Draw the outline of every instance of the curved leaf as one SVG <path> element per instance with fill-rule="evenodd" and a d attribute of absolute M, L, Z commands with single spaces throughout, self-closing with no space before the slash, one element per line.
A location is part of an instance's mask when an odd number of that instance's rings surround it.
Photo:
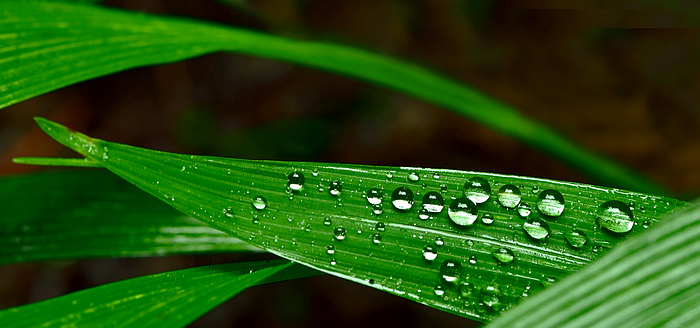
<path fill-rule="evenodd" d="M 463 115 L 552 155 L 596 179 L 625 188 L 647 192 L 663 193 L 663 188 L 621 166 L 583 150 L 544 125 L 519 113 L 514 109 L 479 92 L 417 66 L 357 49 L 324 43 L 299 41 L 238 29 L 191 21 L 172 19 L 74 4 L 28 1 L 1 1 L 0 6 L 0 21 L 2 25 L 0 55 L 0 108 L 70 84 L 134 67 L 176 61 L 216 51 L 227 51 L 275 59 L 305 65 L 355 77 L 405 93 Z"/>
<path fill-rule="evenodd" d="M 667 198 L 568 182 L 453 170 L 294 162 L 256 161 L 174 154 L 132 147 L 91 138 L 44 119 L 36 119 L 42 129 L 52 137 L 181 211 L 270 252 L 319 270 L 447 311 L 483 321 L 519 302 L 522 298 L 550 284 L 583 266 L 614 245 L 654 224 L 657 218 L 684 206 L 684 202 Z"/>

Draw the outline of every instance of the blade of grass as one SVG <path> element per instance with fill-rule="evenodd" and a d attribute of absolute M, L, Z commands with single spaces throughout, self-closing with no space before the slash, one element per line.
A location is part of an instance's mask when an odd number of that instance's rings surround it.
<path fill-rule="evenodd" d="M 146 276 L 113 283 L 37 303 L 0 311 L 0 326 L 5 327 L 132 327 L 182 327 L 238 293 L 251 286 L 277 281 L 317 275 L 317 272 L 284 260 L 276 261 L 227 264 L 199 267 Z"/>
<path fill-rule="evenodd" d="M 0 178 L 0 196 L 3 214 L 0 223 L 0 264 L 45 260 L 109 257 L 144 256 L 221 252 L 236 252 L 258 250 L 243 242 L 220 231 L 215 230 L 189 217 L 154 199 L 111 173 L 102 171 L 44 173 L 25 176 Z"/>
<path fill-rule="evenodd" d="M 233 28 L 198 22 L 166 18 L 73 4 L 26 1 L 2 1 L 0 5 L 0 23 L 3 27 L 0 68 L 0 108 L 70 84 L 134 67 L 175 61 L 217 51 L 226 51 L 275 59 L 322 69 L 354 77 L 399 91 L 445 108 L 481 123 L 555 157 L 597 180 L 611 185 L 644 192 L 664 194 L 664 189 L 646 178 L 608 160 L 585 151 L 543 124 L 522 115 L 516 110 L 477 91 L 414 65 L 353 48 L 323 43 L 294 40 Z"/>
<path fill-rule="evenodd" d="M 665 218 L 658 226 L 621 244 L 605 256 L 547 290 L 509 311 L 489 325 L 488 328 L 509 327 L 695 327 L 700 324 L 700 316 L 697 309 L 700 304 L 700 241 L 700 203 L 696 203 Z"/>
<path fill-rule="evenodd" d="M 165 153 L 108 142 L 86 136 L 44 119 L 37 119 L 38 124 L 50 136 L 188 215 L 270 252 L 313 268 L 453 313 L 485 321 L 529 295 L 580 268 L 619 242 L 644 230 L 661 216 L 684 206 L 684 202 L 667 198 L 575 183 L 504 175 L 453 170 L 294 162 L 257 161 Z M 383 197 L 375 194 L 371 187 L 382 193 Z M 475 205 L 465 194 L 480 203 Z"/>

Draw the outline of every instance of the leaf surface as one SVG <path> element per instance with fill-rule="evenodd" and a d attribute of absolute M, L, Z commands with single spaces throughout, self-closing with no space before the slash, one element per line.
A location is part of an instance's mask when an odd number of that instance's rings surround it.
<path fill-rule="evenodd" d="M 484 321 L 585 265 L 616 244 L 656 223 L 658 218 L 687 204 L 673 199 L 582 184 L 496 174 L 437 169 L 294 162 L 259 161 L 173 154 L 113 143 L 89 137 L 44 119 L 36 119 L 42 129 L 57 140 L 188 215 L 270 252 L 319 270 L 450 312 Z"/>

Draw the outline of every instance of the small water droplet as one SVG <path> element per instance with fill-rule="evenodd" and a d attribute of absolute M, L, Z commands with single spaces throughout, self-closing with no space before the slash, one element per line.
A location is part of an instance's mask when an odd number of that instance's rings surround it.
<path fill-rule="evenodd" d="M 419 219 L 424 220 L 432 219 L 431 218 L 430 213 L 424 208 L 423 208 L 418 211 L 418 215 Z"/>
<path fill-rule="evenodd" d="M 552 189 L 548 189 L 541 192 L 538 197 L 537 207 L 540 212 L 544 215 L 552 217 L 560 216 L 563 212 L 565 208 L 565 204 L 563 195 L 558 191 Z"/>
<path fill-rule="evenodd" d="M 325 217 L 327 218 L 324 218 L 323 224 L 327 226 L 330 226 L 332 223 L 332 219 L 329 217 Z"/>
<path fill-rule="evenodd" d="M 490 198 L 491 188 L 489 183 L 485 179 L 478 177 L 474 177 L 465 182 L 465 196 L 469 199 L 475 204 L 480 204 L 486 202 Z"/>
<path fill-rule="evenodd" d="M 440 178 L 440 177 L 439 173 L 435 172 L 433 175 L 433 178 L 436 179 L 436 180 Z"/>
<path fill-rule="evenodd" d="M 297 191 L 297 192 L 301 190 L 305 181 L 305 178 L 303 174 L 299 171 L 294 171 L 288 175 L 288 187 L 293 191 Z"/>
<path fill-rule="evenodd" d="M 475 255 L 471 255 L 469 259 L 469 263 L 472 265 L 475 265 L 477 262 L 477 257 Z"/>
<path fill-rule="evenodd" d="M 502 305 L 500 300 L 501 294 L 500 288 L 495 284 L 488 284 L 482 288 L 480 296 L 481 300 L 485 306 L 491 309 L 496 311 L 500 310 Z"/>
<path fill-rule="evenodd" d="M 573 229 L 568 232 L 564 234 L 565 238 L 570 245 L 575 248 L 579 248 L 584 246 L 587 243 L 588 239 L 585 233 L 582 231 L 578 229 Z"/>
<path fill-rule="evenodd" d="M 537 240 L 541 240 L 546 238 L 550 235 L 550 230 L 549 226 L 547 222 L 540 218 L 533 218 L 523 223 L 523 228 L 526 233 L 532 238 Z"/>
<path fill-rule="evenodd" d="M 109 159 L 108 148 L 109 147 L 105 147 L 103 148 L 102 159 L 106 161 Z"/>
<path fill-rule="evenodd" d="M 444 245 L 444 240 L 440 237 L 436 237 L 434 242 L 436 246 L 440 247 Z"/>
<path fill-rule="evenodd" d="M 442 286 L 441 285 L 437 285 L 434 289 L 434 293 L 438 296 L 443 296 L 445 292 Z"/>
<path fill-rule="evenodd" d="M 413 193 L 409 188 L 405 187 L 398 187 L 393 191 L 392 196 L 392 203 L 394 207 L 398 210 L 402 211 L 406 211 L 410 210 L 413 204 L 414 197 Z"/>
<path fill-rule="evenodd" d="M 408 181 L 412 182 L 416 182 L 420 180 L 420 178 L 418 174 L 414 172 L 410 172 L 407 177 Z"/>
<path fill-rule="evenodd" d="M 499 203 L 503 206 L 507 208 L 514 208 L 520 203 L 521 199 L 521 193 L 519 189 L 513 185 L 509 184 L 503 186 L 499 189 L 498 196 L 497 196 Z"/>
<path fill-rule="evenodd" d="M 462 266 L 460 262 L 453 260 L 445 260 L 440 267 L 440 271 L 441 279 L 446 282 L 451 283 L 457 283 L 461 277 L 462 273 Z"/>
<path fill-rule="evenodd" d="M 267 201 L 265 197 L 261 196 L 255 196 L 252 200 L 251 202 L 254 208 L 258 210 L 262 210 L 266 208 L 267 204 Z"/>
<path fill-rule="evenodd" d="M 342 189 L 342 185 L 340 181 L 336 180 L 335 180 L 331 182 L 329 186 L 329 193 L 334 196 L 338 196 L 340 193 Z"/>
<path fill-rule="evenodd" d="M 328 245 L 326 250 L 327 254 L 332 255 L 335 253 L 335 246 L 333 245 Z"/>
<path fill-rule="evenodd" d="M 537 194 L 535 193 L 539 192 L 539 186 L 535 185 L 533 185 L 531 189 L 531 191 L 533 194 Z"/>
<path fill-rule="evenodd" d="M 430 191 L 425 194 L 423 198 L 423 207 L 427 212 L 434 213 L 439 213 L 443 210 L 444 206 L 444 202 L 443 197 L 439 193 L 434 191 Z"/>
<path fill-rule="evenodd" d="M 453 201 L 450 205 L 448 209 L 448 215 L 452 221 L 456 224 L 460 226 L 470 226 L 476 221 L 478 214 L 478 210 L 475 204 L 469 199 L 465 197 L 461 197 Z"/>
<path fill-rule="evenodd" d="M 334 266 L 335 264 L 336 266 L 337 262 L 335 258 L 331 258 L 330 263 L 330 264 Z"/>
<path fill-rule="evenodd" d="M 372 242 L 375 244 L 380 244 L 381 242 L 382 237 L 381 236 L 379 233 L 374 233 L 372 236 Z"/>
<path fill-rule="evenodd" d="M 491 214 L 487 213 L 486 213 L 481 216 L 481 222 L 486 225 L 491 225 L 495 221 L 493 216 Z"/>
<path fill-rule="evenodd" d="M 387 172 L 386 177 L 389 181 L 390 180 L 393 178 L 393 173 L 391 172 Z"/>
<path fill-rule="evenodd" d="M 370 204 L 374 205 L 379 204 L 382 202 L 382 192 L 380 189 L 376 188 L 372 188 L 367 191 L 367 200 Z"/>
<path fill-rule="evenodd" d="M 428 261 L 433 261 L 437 256 L 437 251 L 433 246 L 427 245 L 423 248 L 422 252 L 423 258 Z"/>
<path fill-rule="evenodd" d="M 317 169 L 313 169 L 312 172 L 312 176 L 316 177 L 319 174 Z"/>
<path fill-rule="evenodd" d="M 634 224 L 632 211 L 628 205 L 618 200 L 613 200 L 603 203 L 597 210 L 597 221 L 598 225 L 607 230 L 616 233 L 625 233 L 630 231 Z"/>
<path fill-rule="evenodd" d="M 228 208 L 224 208 L 223 211 L 224 215 L 228 218 L 233 218 L 234 216 L 234 210 L 230 207 L 226 207 Z"/>
<path fill-rule="evenodd" d="M 642 223 L 642 227 L 646 229 L 650 227 L 650 221 L 648 220 L 644 220 Z"/>
<path fill-rule="evenodd" d="M 509 249 L 504 247 L 499 247 L 501 248 L 494 249 L 492 252 L 493 257 L 499 262 L 503 264 L 507 264 L 512 263 L 515 257 L 513 252 Z"/>
<path fill-rule="evenodd" d="M 340 241 L 345 239 L 347 233 L 345 228 L 341 226 L 334 228 L 334 233 L 335 239 Z"/>
<path fill-rule="evenodd" d="M 383 212 L 383 206 L 380 204 L 376 204 L 372 205 L 372 213 L 376 215 L 381 215 Z"/>
<path fill-rule="evenodd" d="M 473 293 L 474 289 L 474 287 L 472 283 L 465 281 L 459 285 L 459 290 L 458 288 L 461 297 L 468 297 Z"/>
<path fill-rule="evenodd" d="M 516 210 L 519 216 L 526 218 L 530 215 L 532 211 L 531 206 L 527 203 L 523 202 L 518 205 Z"/>
<path fill-rule="evenodd" d="M 376 230 L 381 232 L 385 231 L 385 224 L 381 222 L 377 222 L 377 224 L 375 226 Z"/>

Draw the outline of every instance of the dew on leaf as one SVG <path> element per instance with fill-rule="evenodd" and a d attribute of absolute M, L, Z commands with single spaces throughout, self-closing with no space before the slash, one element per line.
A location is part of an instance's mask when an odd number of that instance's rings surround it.
<path fill-rule="evenodd" d="M 434 242 L 436 246 L 440 247 L 444 245 L 444 240 L 440 237 L 436 237 Z"/>
<path fill-rule="evenodd" d="M 537 205 L 537 209 L 544 215 L 552 217 L 560 216 L 563 212 L 565 208 L 565 204 L 563 195 L 558 191 L 552 189 L 548 189 L 541 192 L 538 197 Z"/>
<path fill-rule="evenodd" d="M 224 215 L 228 218 L 233 218 L 234 216 L 234 210 L 230 207 L 226 207 L 228 208 L 224 208 L 223 211 Z"/>
<path fill-rule="evenodd" d="M 501 205 L 507 208 L 514 208 L 520 203 L 521 199 L 521 193 L 519 189 L 513 185 L 509 184 L 501 187 L 498 192 L 497 199 Z"/>
<path fill-rule="evenodd" d="M 419 181 L 420 178 L 418 174 L 414 172 L 410 172 L 407 177 L 409 182 L 415 182 Z"/>
<path fill-rule="evenodd" d="M 490 198 L 491 188 L 489 183 L 484 179 L 480 177 L 474 177 L 465 182 L 465 196 L 469 199 L 475 204 L 480 204 L 486 202 Z"/>
<path fill-rule="evenodd" d="M 335 239 L 340 241 L 345 239 L 347 233 L 345 228 L 341 226 L 334 228 L 334 233 Z"/>
<path fill-rule="evenodd" d="M 634 224 L 632 211 L 628 205 L 618 200 L 611 200 L 600 205 L 596 212 L 597 216 L 597 222 L 599 226 L 609 231 L 616 233 L 625 233 L 630 231 Z"/>
<path fill-rule="evenodd" d="M 472 266 L 473 265 L 477 264 L 477 257 L 475 255 L 471 255 L 469 258 L 469 262 Z"/>
<path fill-rule="evenodd" d="M 340 193 L 342 189 L 342 185 L 340 181 L 336 180 L 334 180 L 330 183 L 329 188 L 329 193 L 334 196 L 338 196 Z"/>
<path fill-rule="evenodd" d="M 430 213 L 424 208 L 423 208 L 418 211 L 418 215 L 419 219 L 424 220 L 432 219 L 431 218 Z"/>
<path fill-rule="evenodd" d="M 329 217 L 325 217 L 327 218 L 324 218 L 323 224 L 327 226 L 330 226 L 332 223 L 332 219 Z"/>
<path fill-rule="evenodd" d="M 582 231 L 578 229 L 573 229 L 564 234 L 565 238 L 570 245 L 575 248 L 578 248 L 582 247 L 587 243 L 588 239 L 585 233 Z"/>
<path fill-rule="evenodd" d="M 460 284 L 458 289 L 461 297 L 468 297 L 473 293 L 474 289 L 474 285 L 467 281 L 465 281 Z"/>
<path fill-rule="evenodd" d="M 439 296 L 443 296 L 445 292 L 442 286 L 441 285 L 437 285 L 434 289 L 434 291 L 435 295 Z"/>
<path fill-rule="evenodd" d="M 376 188 L 372 188 L 367 191 L 367 200 L 370 204 L 374 205 L 379 204 L 382 202 L 382 193 L 381 189 Z"/>
<path fill-rule="evenodd" d="M 383 212 L 383 206 L 380 204 L 376 204 L 372 205 L 372 213 L 376 215 L 381 215 Z"/>
<path fill-rule="evenodd" d="M 491 214 L 487 213 L 486 213 L 481 216 L 481 222 L 486 225 L 491 225 L 495 221 L 493 216 Z"/>
<path fill-rule="evenodd" d="M 426 245 L 422 250 L 422 254 L 424 259 L 428 261 L 433 261 L 437 256 L 437 251 L 434 247 L 430 245 Z"/>
<path fill-rule="evenodd" d="M 496 311 L 500 310 L 501 306 L 502 306 L 500 298 L 502 297 L 500 288 L 495 284 L 488 284 L 483 287 L 480 294 L 481 302 L 487 307 L 491 309 Z"/>
<path fill-rule="evenodd" d="M 528 203 L 522 202 L 517 206 L 516 210 L 519 216 L 526 218 L 530 215 L 532 211 L 531 207 Z"/>
<path fill-rule="evenodd" d="M 335 253 L 335 246 L 333 245 L 328 245 L 326 250 L 327 254 L 332 255 Z"/>
<path fill-rule="evenodd" d="M 533 218 L 523 223 L 523 230 L 532 238 L 537 240 L 541 240 L 546 238 L 550 235 L 550 230 L 549 226 L 547 222 L 540 218 Z"/>
<path fill-rule="evenodd" d="M 435 172 L 433 175 L 433 178 L 436 179 L 436 180 L 440 178 L 440 177 L 439 173 Z"/>
<path fill-rule="evenodd" d="M 434 191 L 431 191 L 426 193 L 423 197 L 423 207 L 427 212 L 434 213 L 439 213 L 443 210 L 444 206 L 444 202 L 443 197 L 439 193 Z"/>
<path fill-rule="evenodd" d="M 493 256 L 499 263 L 506 264 L 512 263 L 514 261 L 515 257 L 514 253 L 509 249 L 504 247 L 500 247 L 493 250 L 492 253 Z"/>
<path fill-rule="evenodd" d="M 461 197 L 453 201 L 450 205 L 448 209 L 448 215 L 452 221 L 456 224 L 460 226 L 471 226 L 476 221 L 478 214 L 478 210 L 475 204 L 469 199 L 465 197 Z"/>
<path fill-rule="evenodd" d="M 299 171 L 294 171 L 288 175 L 288 181 L 287 183 L 289 188 L 293 191 L 300 191 L 302 188 L 305 181 L 305 178 L 303 174 Z"/>
<path fill-rule="evenodd" d="M 375 226 L 376 230 L 381 232 L 385 231 L 385 224 L 381 222 L 377 222 Z"/>
<path fill-rule="evenodd" d="M 267 201 L 265 197 L 261 196 L 255 196 L 252 200 L 251 202 L 254 208 L 258 210 L 262 210 L 266 208 L 267 204 Z"/>
<path fill-rule="evenodd" d="M 372 242 L 375 244 L 380 244 L 381 242 L 382 237 L 381 236 L 379 233 L 374 233 L 372 236 Z"/>
<path fill-rule="evenodd" d="M 442 262 L 440 269 L 440 275 L 442 280 L 449 283 L 458 283 L 461 277 L 462 273 L 462 266 L 460 262 L 453 260 L 446 260 Z"/>
<path fill-rule="evenodd" d="M 330 263 L 330 264 L 334 266 L 335 264 L 336 266 L 337 262 L 335 258 L 331 258 Z"/>
<path fill-rule="evenodd" d="M 392 203 L 394 207 L 398 210 L 402 211 L 406 211 L 410 210 L 413 204 L 414 198 L 413 192 L 409 188 L 405 187 L 398 187 L 393 191 L 392 196 Z"/>

